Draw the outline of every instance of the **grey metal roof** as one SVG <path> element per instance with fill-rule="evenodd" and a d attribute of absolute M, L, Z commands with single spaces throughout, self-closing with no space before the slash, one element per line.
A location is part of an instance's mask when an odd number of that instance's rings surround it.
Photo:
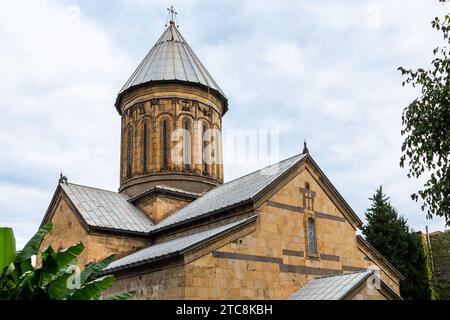
<path fill-rule="evenodd" d="M 151 228 L 153 224 L 149 218 L 143 212 L 127 201 L 128 197 L 122 194 L 110 191 L 69 183 L 61 183 L 60 186 L 69 198 L 88 225 L 96 227 L 136 232 L 148 232 Z"/>
<path fill-rule="evenodd" d="M 352 273 L 316 278 L 312 280 L 290 297 L 289 300 L 342 300 L 353 290 L 369 278 L 375 272 L 372 270 L 366 270 Z"/>
<path fill-rule="evenodd" d="M 175 24 L 171 23 L 164 32 L 119 92 L 120 95 L 129 88 L 152 81 L 173 80 L 185 81 L 187 82 L 201 84 L 217 91 L 226 99 L 226 96 L 187 43 L 179 31 Z"/>
<path fill-rule="evenodd" d="M 199 198 L 182 208 L 153 227 L 152 230 L 157 230 L 161 228 L 187 220 L 211 213 L 218 210 L 228 208 L 252 199 L 271 183 L 282 175 L 295 164 L 305 158 L 307 154 L 300 154 L 287 159 L 276 164 L 262 169 L 226 183 L 209 191 Z"/>
<path fill-rule="evenodd" d="M 228 224 L 211 229 L 157 244 L 148 247 L 126 256 L 113 262 L 105 269 L 105 273 L 111 272 L 126 267 L 147 263 L 166 256 L 182 252 L 200 243 L 213 239 L 217 236 L 247 224 L 256 219 L 256 214 L 254 216 L 236 221 Z"/>
<path fill-rule="evenodd" d="M 156 185 L 139 193 L 128 200 L 129 202 L 133 202 L 140 198 L 153 192 L 162 191 L 166 191 L 170 193 L 174 193 L 183 195 L 187 196 L 191 198 L 197 198 L 201 196 L 203 194 L 188 191 L 168 186 L 164 185 Z"/>

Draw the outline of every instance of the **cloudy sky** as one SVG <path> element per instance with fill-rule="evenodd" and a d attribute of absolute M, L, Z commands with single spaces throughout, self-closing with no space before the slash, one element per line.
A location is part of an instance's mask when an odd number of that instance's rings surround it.
<path fill-rule="evenodd" d="M 401 87 L 402 78 L 397 70 L 398 66 L 427 66 L 431 60 L 432 50 L 440 41 L 439 34 L 431 29 L 430 22 L 434 16 L 442 16 L 449 8 L 439 4 L 437 0 L 371 1 L 315 1 L 167 0 L 56 1 L 50 0 L 10 1 L 0 0 L 0 226 L 13 226 L 20 246 L 32 235 L 40 223 L 56 187 L 60 169 L 72 182 L 114 190 L 118 189 L 120 119 L 113 105 L 118 91 L 163 31 L 167 18 L 167 7 L 173 3 L 179 13 L 177 21 L 181 32 L 229 98 L 230 110 L 224 118 L 224 129 L 278 129 L 280 137 L 280 159 L 300 153 L 305 138 L 314 158 L 361 218 L 369 204 L 369 198 L 381 183 L 392 203 L 416 230 L 423 230 L 427 223 L 431 230 L 443 230 L 444 223 L 442 219 L 426 220 L 418 205 L 410 200 L 410 194 L 421 186 L 421 182 L 408 179 L 405 170 L 399 169 L 401 110 L 418 95 L 416 90 Z M 229 180 L 257 168 L 255 164 L 244 166 L 225 164 L 225 179 Z"/>

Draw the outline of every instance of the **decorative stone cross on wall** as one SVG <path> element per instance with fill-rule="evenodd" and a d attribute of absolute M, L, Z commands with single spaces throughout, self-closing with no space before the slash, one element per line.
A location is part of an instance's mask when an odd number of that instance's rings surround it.
<path fill-rule="evenodd" d="M 313 199 L 310 193 L 311 192 L 306 192 L 305 191 L 304 196 L 306 200 L 305 203 L 306 201 L 306 209 L 311 210 L 313 210 L 312 203 L 312 199 Z"/>
<path fill-rule="evenodd" d="M 303 197 L 303 209 L 314 211 L 314 199 L 317 193 L 306 188 L 300 188 L 300 192 L 302 193 Z"/>

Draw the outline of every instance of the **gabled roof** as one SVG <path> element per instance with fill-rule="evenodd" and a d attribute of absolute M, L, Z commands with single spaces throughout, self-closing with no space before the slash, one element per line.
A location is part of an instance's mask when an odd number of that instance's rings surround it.
<path fill-rule="evenodd" d="M 374 270 L 365 270 L 352 273 L 348 273 L 336 275 L 321 277 L 316 278 L 310 281 L 304 286 L 288 298 L 290 300 L 343 300 L 350 296 L 353 291 L 360 287 L 366 282 L 368 286 L 370 285 L 386 294 L 393 299 L 403 299 L 380 279 Z"/>
<path fill-rule="evenodd" d="M 94 227 L 148 235 L 161 232 L 169 228 L 174 228 L 180 225 L 208 217 L 214 214 L 242 206 L 249 205 L 253 206 L 255 201 L 266 193 L 297 167 L 307 159 L 317 170 L 321 170 L 308 154 L 299 154 L 267 167 L 236 179 L 214 188 L 188 204 L 157 224 L 153 224 L 149 218 L 133 204 L 141 195 L 131 198 L 123 194 L 69 183 L 60 185 L 87 224 Z M 360 224 L 361 221 L 340 195 L 323 173 L 319 171 L 326 183 L 342 202 L 353 220 Z M 180 192 L 175 189 L 159 186 L 144 192 L 164 191 L 169 192 Z M 189 194 L 193 198 L 198 194 Z"/>
<path fill-rule="evenodd" d="M 69 199 L 83 219 L 89 226 L 94 227 L 117 230 L 118 231 L 128 231 L 145 233 L 149 231 L 153 225 L 150 219 L 141 211 L 136 207 L 127 201 L 128 197 L 122 194 L 110 191 L 68 183 L 60 183 L 60 187 Z"/>
<path fill-rule="evenodd" d="M 133 203 L 144 197 L 154 193 L 155 194 L 161 194 L 170 195 L 191 199 L 196 199 L 200 197 L 202 195 L 199 193 L 189 192 L 184 190 L 164 185 L 157 185 L 145 190 L 129 199 L 128 198 L 128 202 Z"/>
<path fill-rule="evenodd" d="M 143 84 L 155 81 L 181 81 L 201 85 L 218 92 L 226 101 L 226 96 L 185 40 L 174 23 L 170 24 L 122 88 L 119 93 L 118 99 L 125 92 L 129 89 Z"/>
<path fill-rule="evenodd" d="M 209 191 L 199 198 L 182 208 L 153 227 L 151 231 L 154 231 L 173 225 L 213 213 L 222 210 L 236 206 L 250 201 L 258 195 L 295 165 L 306 158 L 306 154 L 299 154 L 276 164 L 254 172 L 221 185 Z"/>
<path fill-rule="evenodd" d="M 104 270 L 103 274 L 107 273 L 111 273 L 121 269 L 128 268 L 150 263 L 165 258 L 173 257 L 175 255 L 183 254 L 199 246 L 214 240 L 218 237 L 238 229 L 255 221 L 256 215 L 254 216 L 236 221 L 228 224 L 204 231 L 198 232 L 191 235 L 185 236 L 164 242 L 153 245 L 126 256 L 113 262 Z"/>
<path fill-rule="evenodd" d="M 368 270 L 346 274 L 336 275 L 316 278 L 308 282 L 306 285 L 289 297 L 289 300 L 342 300 L 358 287 L 372 275 L 374 274 L 374 270 Z"/>

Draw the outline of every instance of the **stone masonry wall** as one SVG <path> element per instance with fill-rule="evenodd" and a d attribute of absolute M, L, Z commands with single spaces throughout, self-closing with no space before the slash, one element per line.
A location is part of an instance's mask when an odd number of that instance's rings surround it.
<path fill-rule="evenodd" d="M 209 245 L 184 256 L 184 266 L 168 268 L 164 270 L 119 278 L 116 290 L 130 288 L 137 288 L 139 293 L 138 299 L 172 298 L 199 299 L 285 299 L 316 277 L 365 270 L 371 262 L 379 263 L 375 257 L 366 255 L 357 243 L 355 227 L 347 220 L 336 201 L 321 185 L 310 167 L 306 165 L 298 171 L 298 175 L 267 199 L 262 200 L 262 205 L 257 209 L 258 217 L 255 223 L 222 238 Z M 307 219 L 314 219 L 316 233 L 317 253 L 310 252 L 308 244 Z M 380 266 L 386 284 L 398 293 L 398 279 Z M 158 283 L 159 288 L 169 288 L 164 292 L 143 288 L 144 275 L 151 287 Z M 365 298 L 380 298 L 376 293 L 372 296 L 367 292 Z M 173 273 L 184 280 L 173 280 Z"/>
<path fill-rule="evenodd" d="M 183 266 L 177 266 L 148 273 L 139 274 L 117 279 L 114 285 L 103 293 L 103 296 L 106 297 L 129 291 L 136 291 L 135 299 L 155 300 L 162 299 L 184 299 L 185 296 L 184 281 L 185 276 Z"/>
<path fill-rule="evenodd" d="M 149 197 L 145 197 L 137 202 L 136 206 L 143 210 L 155 224 L 166 218 L 179 209 L 180 209 L 189 203 L 191 201 L 185 200 L 177 199 L 165 196 L 159 195 Z"/>
<path fill-rule="evenodd" d="M 356 230 L 344 217 L 308 171 L 304 170 L 295 178 L 258 209 L 258 217 L 256 231 L 232 242 L 186 265 L 186 299 L 286 299 L 307 282 L 315 277 L 365 269 L 368 264 L 356 243 Z M 306 226 L 305 221 L 306 217 L 314 217 L 316 225 L 318 255 L 308 255 Z M 315 193 L 313 203 L 308 211 L 304 202 L 303 189 L 308 181 L 310 190 Z"/>
<path fill-rule="evenodd" d="M 82 241 L 85 247 L 89 246 L 89 237 L 86 231 L 76 216 L 66 197 L 60 192 L 57 196 L 56 203 L 51 221 L 53 225 L 52 232 L 46 236 L 41 244 L 39 251 L 44 250 L 48 245 L 52 246 L 55 251 L 67 247 Z M 85 249 L 79 257 L 80 265 L 84 265 L 88 263 L 88 250 Z M 38 263 L 41 261 L 38 258 Z"/>
<path fill-rule="evenodd" d="M 387 300 L 388 298 L 384 295 L 383 295 L 381 291 L 374 288 L 369 288 L 365 285 L 362 289 L 358 290 L 353 294 L 346 298 L 346 300 Z"/>

